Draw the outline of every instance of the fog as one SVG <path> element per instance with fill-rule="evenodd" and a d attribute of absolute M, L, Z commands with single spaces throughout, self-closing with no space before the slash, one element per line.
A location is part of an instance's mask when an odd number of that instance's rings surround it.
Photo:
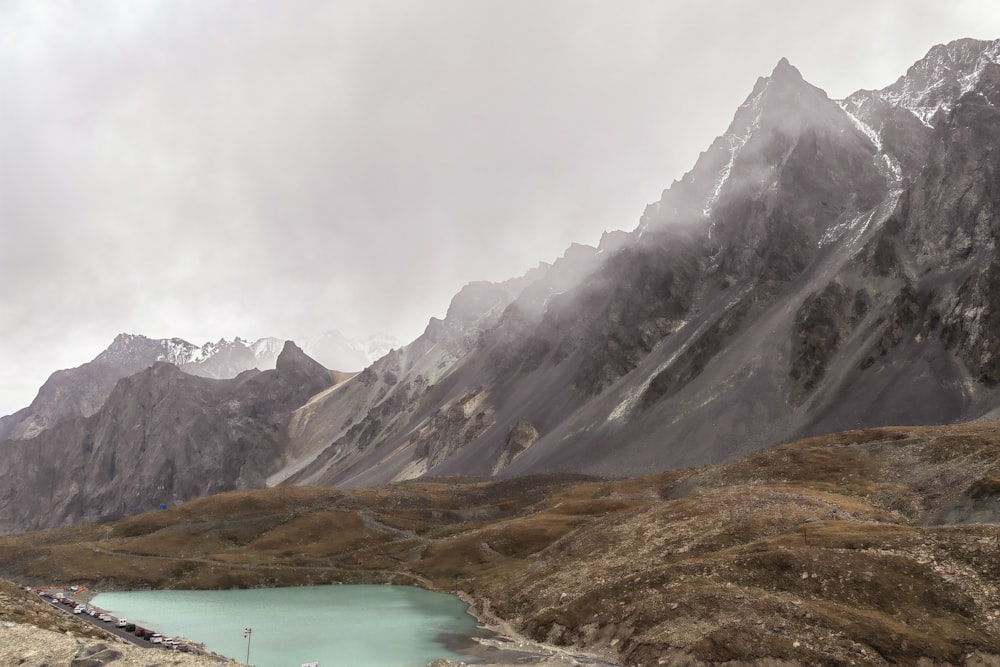
<path fill-rule="evenodd" d="M 710 3 L 460 0 L 395 3 L 371 1 L 25 2 L 0 0 L 0 357 L 0 416 L 26 406 L 50 372 L 89 361 L 122 332 L 181 337 L 197 344 L 227 336 L 300 338 L 336 328 L 356 338 L 383 331 L 411 341 L 432 316 L 442 317 L 453 294 L 473 279 L 503 280 L 561 255 L 572 241 L 595 244 L 604 230 L 634 228 L 645 205 L 685 171 L 725 128 L 755 82 L 785 55 L 807 80 L 836 97 L 892 82 L 933 45 L 961 37 L 1000 38 L 1000 9 L 990 2 L 844 2 L 819 6 L 797 2 Z"/>

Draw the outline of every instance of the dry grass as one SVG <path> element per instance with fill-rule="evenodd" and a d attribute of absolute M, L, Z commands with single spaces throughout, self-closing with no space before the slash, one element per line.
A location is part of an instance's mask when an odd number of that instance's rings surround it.
<path fill-rule="evenodd" d="M 920 658 L 957 665 L 971 653 L 1000 654 L 1000 546 L 995 525 L 927 525 L 944 506 L 957 524 L 974 509 L 996 504 L 1000 486 L 1000 433 L 994 424 L 945 428 L 871 429 L 791 443 L 726 465 L 610 482 L 562 477 L 518 479 L 492 483 L 466 480 L 416 482 L 350 491 L 298 488 L 230 493 L 102 525 L 0 539 L 0 571 L 17 580 L 77 582 L 109 587 L 222 588 L 344 582 L 410 583 L 471 594 L 481 615 L 497 614 L 535 639 L 602 650 L 632 664 L 654 664 L 664 658 L 712 663 L 772 659 L 804 664 L 915 664 Z"/>

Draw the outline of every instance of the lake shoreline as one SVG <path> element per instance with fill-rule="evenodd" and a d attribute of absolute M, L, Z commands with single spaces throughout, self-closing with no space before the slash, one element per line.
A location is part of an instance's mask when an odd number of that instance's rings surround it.
<path fill-rule="evenodd" d="M 442 638 L 447 648 L 453 652 L 468 656 L 473 663 L 485 667 L 571 667 L 577 665 L 593 665 L 616 667 L 619 663 L 610 656 L 581 649 L 569 649 L 533 640 L 520 633 L 510 622 L 500 618 L 491 612 L 492 606 L 491 601 L 480 596 L 472 596 L 462 591 L 452 591 L 453 594 L 468 605 L 467 613 L 476 619 L 479 627 L 487 633 L 485 637 L 471 637 L 471 644 L 460 645 L 457 641 L 449 646 L 447 637 Z M 466 664 L 441 658 L 430 663 L 428 667 L 455 667 Z"/>
<path fill-rule="evenodd" d="M 480 596 L 473 596 L 461 591 L 445 591 L 414 583 L 415 588 L 453 595 L 467 605 L 466 613 L 476 621 L 479 632 L 474 634 L 446 633 L 438 636 L 437 641 L 449 651 L 466 659 L 458 661 L 441 657 L 429 663 L 429 667 L 456 667 L 460 665 L 475 664 L 484 667 L 572 667 L 578 665 L 596 665 L 612 667 L 620 664 L 611 656 L 579 648 L 570 649 L 536 641 L 523 635 L 509 622 L 493 614 L 491 601 Z M 80 594 L 81 601 L 88 603 L 102 593 L 123 592 L 116 587 L 110 587 L 106 590 L 88 589 Z"/>

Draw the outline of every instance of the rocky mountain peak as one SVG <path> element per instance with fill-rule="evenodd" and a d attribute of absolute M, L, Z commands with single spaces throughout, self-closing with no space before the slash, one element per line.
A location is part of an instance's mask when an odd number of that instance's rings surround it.
<path fill-rule="evenodd" d="M 152 340 L 145 336 L 125 333 L 120 333 L 115 338 L 111 345 L 97 356 L 94 361 L 105 362 L 132 367 L 144 367 L 150 365 L 162 357 L 166 341 Z M 192 348 L 195 346 L 186 344 Z"/>
<path fill-rule="evenodd" d="M 329 376 L 329 371 L 316 361 L 310 357 L 297 345 L 291 340 L 285 342 L 283 347 L 276 360 L 276 369 L 279 373 L 296 372 L 303 372 L 320 374 L 325 376 Z"/>
<path fill-rule="evenodd" d="M 785 57 L 781 57 L 771 73 L 771 79 L 786 79 L 802 81 L 804 80 L 799 70 L 794 66 Z"/>
<path fill-rule="evenodd" d="M 788 158 L 801 137 L 809 135 L 808 142 L 821 136 L 826 144 L 849 146 L 852 152 L 859 150 L 869 155 L 874 152 L 869 140 L 849 119 L 842 109 L 819 88 L 807 82 L 799 71 L 785 58 L 781 58 L 769 76 L 759 78 L 747 98 L 737 109 L 729 126 L 699 158 L 692 169 L 663 193 L 660 201 L 647 207 L 640 223 L 640 233 L 651 228 L 675 227 L 679 224 L 704 224 L 705 218 L 713 219 L 720 203 L 736 194 L 748 194 L 753 198 L 772 187 L 788 162 Z M 820 150 L 817 157 L 829 157 Z"/>
<path fill-rule="evenodd" d="M 877 92 L 889 104 L 909 110 L 926 125 L 935 127 L 939 122 L 936 118 L 939 113 L 946 115 L 962 95 L 975 87 L 987 65 L 991 63 L 1000 63 L 1000 40 L 989 41 L 970 39 L 961 39 L 945 44 L 940 44 L 931 48 L 927 55 L 909 68 L 907 72 L 891 85 Z"/>

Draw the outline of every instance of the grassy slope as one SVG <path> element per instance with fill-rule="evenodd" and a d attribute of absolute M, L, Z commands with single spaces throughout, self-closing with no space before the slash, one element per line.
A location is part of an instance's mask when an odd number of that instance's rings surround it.
<path fill-rule="evenodd" d="M 963 519 L 1000 520 L 1000 427 L 993 424 L 960 427 L 877 429 L 816 438 L 769 450 L 730 464 L 617 481 L 538 477 L 498 482 L 424 481 L 360 490 L 289 488 L 229 493 L 118 521 L 0 539 L 0 573 L 23 582 L 79 582 L 98 587 L 213 588 L 293 585 L 341 581 L 409 583 L 470 594 L 480 615 L 502 618 L 534 639 L 604 651 L 629 664 L 656 664 L 669 656 L 683 656 L 688 663 L 775 658 L 810 664 L 914 664 L 919 657 L 959 664 L 971 653 L 1000 654 L 1000 549 L 996 524 L 959 524 Z"/>

